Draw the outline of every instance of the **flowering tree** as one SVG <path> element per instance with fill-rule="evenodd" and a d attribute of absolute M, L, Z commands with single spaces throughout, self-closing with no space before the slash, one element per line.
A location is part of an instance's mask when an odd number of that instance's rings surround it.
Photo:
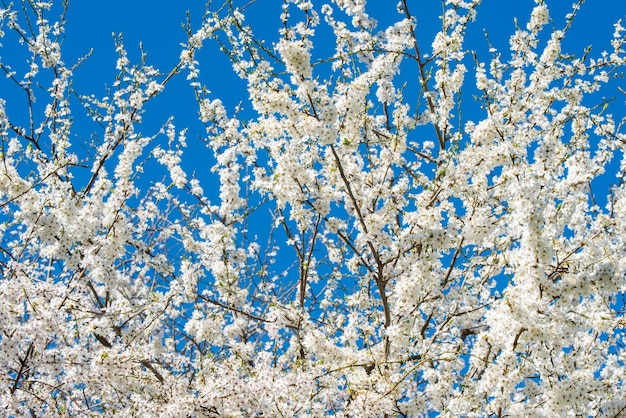
<path fill-rule="evenodd" d="M 21 98 L 0 98 L 0 234 L 0 409 L 5 416 L 320 416 L 332 414 L 350 416 L 622 416 L 626 414 L 625 381 L 626 202 L 624 114 L 615 116 L 609 97 L 625 98 L 613 79 L 625 70 L 624 29 L 618 22 L 605 50 L 563 51 L 561 46 L 580 6 L 576 4 L 561 28 L 551 22 L 547 3 L 537 0 L 531 16 L 511 30 L 510 51 L 474 52 L 463 41 L 480 8 L 477 1 L 447 0 L 434 42 L 420 39 L 413 2 L 401 0 L 395 25 L 381 28 L 366 12 L 365 0 L 335 0 L 329 5 L 303 0 L 285 0 L 276 43 L 263 43 L 245 21 L 246 3 L 210 6 L 198 29 L 190 25 L 179 63 L 165 72 L 129 58 L 121 38 L 116 38 L 118 75 L 104 97 L 73 90 L 77 62 L 64 61 L 62 41 L 67 3 L 23 1 L 0 9 L 0 67 Z M 180 127 L 171 119 L 153 133 L 142 127 L 147 103 L 158 97 L 175 77 L 185 77 L 197 100 L 200 127 Z M 240 108 L 229 110 L 202 80 L 199 48 L 219 45 L 247 87 L 248 99 Z M 611 164 L 618 175 L 600 196 L 590 186 Z M 211 166 L 185 167 L 188 154 L 202 152 Z M 315 40 L 323 30 L 334 40 L 329 50 Z M 27 63 L 14 61 L 17 49 L 30 53 Z M 75 122 L 88 113 L 92 124 Z M 204 141 L 186 139 L 192 132 Z"/>

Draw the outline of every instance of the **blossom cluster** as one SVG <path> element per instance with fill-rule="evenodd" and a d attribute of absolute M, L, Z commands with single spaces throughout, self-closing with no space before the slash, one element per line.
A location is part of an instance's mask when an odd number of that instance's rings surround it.
<path fill-rule="evenodd" d="M 66 2 L 23 2 L 23 7 L 1 6 L 0 37 L 29 53 L 28 66 L 11 67 L 3 44 L 0 65 L 8 81 L 27 93 L 26 106 L 8 96 L 0 98 L 0 371 L 0 412 L 7 416 L 434 416 L 620 416 L 625 413 L 626 213 L 626 115 L 605 97 L 625 93 L 614 81 L 626 68 L 625 31 L 619 21 L 604 53 L 568 51 L 565 41 L 581 5 L 577 4 L 562 28 L 552 21 L 550 1 L 541 1 L 512 28 L 508 51 L 471 52 L 466 36 L 480 12 L 479 1 L 446 0 L 435 39 L 423 42 L 411 2 L 400 0 L 396 22 L 380 28 L 365 0 L 335 0 L 323 6 L 308 0 L 285 0 L 272 46 L 255 37 L 254 25 L 246 20 L 254 1 L 239 9 L 229 0 L 221 7 L 210 6 L 199 28 L 189 31 L 176 65 L 165 71 L 131 59 L 120 36 L 115 39 L 117 76 L 104 96 L 72 90 L 77 63 L 66 63 L 62 43 Z M 199 49 L 213 46 L 226 53 L 248 94 L 244 104 L 234 109 L 212 93 Z M 177 76 L 183 78 L 198 103 L 195 124 L 170 118 L 152 133 L 145 125 L 150 106 Z M 93 143 L 73 117 L 80 113 L 90 115 Z M 190 153 L 201 153 L 210 164 L 189 170 Z M 610 187 L 598 194 L 597 180 L 618 172 Z"/>

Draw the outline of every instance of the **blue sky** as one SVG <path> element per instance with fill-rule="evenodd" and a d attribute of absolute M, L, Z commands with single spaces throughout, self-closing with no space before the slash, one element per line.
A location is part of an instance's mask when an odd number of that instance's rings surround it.
<path fill-rule="evenodd" d="M 192 27 L 197 28 L 205 10 L 205 1 L 139 0 L 110 0 L 106 1 L 70 1 L 67 17 L 66 36 L 63 46 L 63 55 L 66 63 L 72 63 L 92 50 L 93 54 L 75 73 L 74 86 L 78 93 L 104 95 L 104 85 L 111 85 L 116 74 L 115 65 L 116 54 L 112 33 L 123 34 L 127 49 L 132 59 L 138 60 L 140 41 L 148 55 L 148 63 L 167 73 L 178 61 L 179 44 L 187 39 L 182 26 L 186 19 L 186 11 L 190 12 Z M 522 0 L 505 3 L 499 0 L 484 0 L 478 9 L 478 19 L 470 26 L 466 46 L 479 51 L 479 59 L 487 61 L 487 43 L 484 36 L 485 28 L 493 45 L 502 51 L 508 48 L 508 37 L 514 29 L 514 20 L 517 16 L 523 26 L 534 4 L 533 0 Z M 626 2 L 619 0 L 587 0 L 564 43 L 565 50 L 581 55 L 584 47 L 591 44 L 606 47 L 613 31 L 613 23 L 619 18 L 626 19 Z M 202 74 L 201 81 L 232 110 L 237 103 L 246 100 L 245 84 L 233 74 L 228 59 L 217 50 L 215 43 L 207 42 L 199 56 Z M 180 124 L 195 119 L 197 108 L 183 77 L 177 77 L 158 100 L 150 105 L 155 121 L 173 115 Z M 276 39 L 280 24 L 279 17 L 282 0 L 235 0 L 236 4 L 247 5 L 247 15 L 255 30 L 260 36 L 269 40 Z M 417 33 L 423 50 L 427 51 L 440 24 L 438 18 L 441 13 L 441 0 L 410 0 L 409 6 L 417 21 Z M 370 0 L 367 10 L 385 26 L 398 18 L 394 0 Z M 571 7 L 571 1 L 555 0 L 548 2 L 557 27 L 563 27 L 563 16 Z M 333 49 L 332 39 L 320 36 L 320 49 Z M 11 55 L 24 52 L 9 50 L 5 46 L 0 52 L 6 62 Z M 315 0 L 314 4 L 324 4 L 327 0 Z M 222 2 L 215 1 L 214 8 Z"/>
<path fill-rule="evenodd" d="M 141 42 L 147 55 L 147 63 L 167 73 L 178 63 L 181 43 L 185 42 L 187 37 L 183 27 L 189 10 L 193 30 L 198 28 L 205 10 L 205 1 L 127 0 L 110 0 L 106 1 L 70 1 L 67 17 L 66 36 L 63 45 L 63 60 L 70 65 L 92 50 L 92 55 L 74 72 L 73 86 L 78 94 L 105 97 L 105 86 L 111 86 L 117 74 L 115 67 L 116 55 L 113 34 L 122 34 L 131 61 L 139 63 Z M 171 81 L 161 95 L 147 104 L 142 130 L 145 135 L 155 134 L 171 115 L 178 130 L 189 126 L 188 142 L 191 148 L 185 155 L 184 166 L 201 177 L 207 174 L 212 161 L 198 137 L 204 134 L 203 125 L 197 120 L 198 108 L 184 74 L 180 74 Z M 508 38 L 515 29 L 516 16 L 523 28 L 535 3 L 531 0 L 521 0 L 504 4 L 501 0 L 484 0 L 478 9 L 478 19 L 469 28 L 465 47 L 476 50 L 480 61 L 489 61 L 488 44 L 484 36 L 486 31 L 493 46 L 503 51 L 503 61 L 508 57 Z M 586 45 L 596 45 L 593 55 L 597 56 L 602 48 L 609 47 L 614 22 L 621 17 L 626 20 L 626 2 L 619 0 L 587 0 L 577 18 L 564 43 L 564 51 L 581 56 Z M 254 117 L 247 100 L 245 83 L 234 75 L 228 59 L 218 49 L 214 42 L 208 40 L 198 55 L 201 73 L 200 81 L 211 91 L 210 98 L 221 98 L 231 115 L 238 103 L 243 102 L 243 117 Z M 256 33 L 270 44 L 278 35 L 282 0 L 234 0 L 236 4 L 247 5 L 246 14 Z M 440 27 L 441 0 L 409 0 L 409 6 L 417 22 L 416 32 L 423 52 L 428 52 L 434 35 Z M 381 23 L 381 29 L 399 19 L 394 0 L 370 0 L 367 10 Z M 8 100 L 7 110 L 10 117 L 24 117 L 18 113 L 24 108 L 24 94 L 14 89 L 3 90 L 7 80 L 0 80 L 0 95 Z M 96 125 L 81 118 L 80 108 L 74 107 L 74 141 L 87 140 L 93 132 L 102 137 Z M 560 29 L 564 24 L 564 16 L 571 8 L 570 1 L 554 0 L 548 2 L 555 26 Z M 328 55 L 335 49 L 331 38 L 324 34 L 325 23 L 321 23 L 315 54 Z M 25 50 L 7 50 L 9 43 L 7 39 L 0 51 L 0 58 L 14 63 Z M 464 120 L 482 116 L 479 104 L 473 105 L 468 94 Z M 614 112 L 625 114 L 624 95 L 617 95 Z M 615 179 L 615 171 L 606 174 L 600 185 L 604 187 Z M 411 73 L 401 73 L 397 77 L 416 85 Z M 468 57 L 468 86 L 472 81 L 472 60 Z M 152 180 L 161 180 L 164 172 L 154 173 Z M 614 85 L 626 85 L 622 79 L 614 81 Z M 327 1 L 314 0 L 318 8 Z M 146 173 L 145 179 L 150 181 L 151 173 Z M 214 7 L 222 2 L 216 1 Z"/>
<path fill-rule="evenodd" d="M 111 85 L 116 74 L 115 65 L 116 56 L 112 33 L 122 34 L 131 59 L 138 61 L 140 54 L 139 43 L 148 55 L 148 63 L 167 73 L 178 62 L 179 44 L 187 39 L 182 27 L 186 19 L 186 12 L 190 12 L 192 27 L 197 28 L 205 10 L 205 3 L 201 1 L 127 0 L 71 1 L 68 9 L 64 55 L 67 64 L 93 50 L 92 56 L 75 72 L 74 86 L 78 93 L 104 95 L 104 85 Z M 532 0 L 505 2 L 498 0 L 484 0 L 478 10 L 478 19 L 469 29 L 466 47 L 477 50 L 481 61 L 488 61 L 486 31 L 493 46 L 503 51 L 508 49 L 508 37 L 514 30 L 515 17 L 524 25 L 534 4 Z M 581 55 L 585 47 L 591 44 L 606 47 L 613 32 L 613 24 L 619 17 L 626 18 L 626 2 L 619 0 L 588 0 L 580 12 L 564 43 L 564 50 Z M 193 100 L 192 90 L 187 86 L 183 75 L 172 81 L 161 96 L 148 105 L 144 128 L 157 129 L 172 115 L 178 128 L 190 125 L 190 141 L 194 134 L 202 134 L 197 119 L 197 106 Z M 219 97 L 231 112 L 237 104 L 243 101 L 245 112 L 247 96 L 244 83 L 233 74 L 228 59 L 217 50 L 215 43 L 208 41 L 198 55 L 201 71 L 201 81 L 211 90 L 213 98 Z M 260 36 L 270 41 L 276 39 L 282 0 L 239 0 L 236 4 L 245 5 L 249 22 Z M 417 33 L 423 50 L 428 51 L 434 35 L 440 26 L 441 0 L 413 0 L 408 2 L 412 13 L 417 20 Z M 398 16 L 394 0 L 370 0 L 367 10 L 383 24 L 391 24 Z M 556 0 L 548 2 L 556 28 L 564 25 L 563 15 L 571 8 L 571 1 Z M 316 50 L 333 48 L 332 39 L 319 35 L 320 45 Z M 199 157 L 196 168 L 200 169 L 206 160 Z M 624 106 L 623 97 L 618 97 L 619 105 Z M 321 5 L 327 1 L 315 1 Z M 87 137 L 91 132 L 82 132 Z M 193 166 L 197 164 L 193 161 L 188 161 Z M 215 2 L 214 7 L 222 3 Z"/>
<path fill-rule="evenodd" d="M 142 42 L 150 63 L 166 71 L 178 61 L 179 44 L 187 38 L 182 27 L 186 19 L 186 11 L 190 12 L 192 24 L 196 29 L 206 8 L 203 1 L 138 0 L 111 0 L 86 2 L 70 1 L 66 25 L 65 57 L 69 61 L 93 49 L 93 55 L 77 74 L 77 79 L 85 82 L 78 84 L 97 88 L 107 77 L 115 74 L 115 56 L 112 33 L 123 34 L 129 52 L 138 58 L 139 43 Z M 499 49 L 506 50 L 509 36 L 514 29 L 514 18 L 518 18 L 523 26 L 534 4 L 533 0 L 524 0 L 504 3 L 499 0 L 484 0 L 478 10 L 478 19 L 470 28 L 467 44 L 472 49 L 484 49 L 486 44 L 482 29 L 487 29 L 491 43 Z M 565 42 L 574 52 L 580 52 L 589 44 L 606 45 L 613 31 L 613 24 L 619 18 L 626 19 L 626 3 L 619 0 L 587 0 Z M 275 39 L 280 25 L 279 17 L 282 0 L 242 0 L 237 2 L 242 5 L 250 3 L 246 9 L 248 18 L 257 33 L 266 38 Z M 216 96 L 223 97 L 232 92 L 232 84 L 235 80 L 227 59 L 207 44 L 205 50 L 211 65 L 202 65 L 203 81 L 210 85 Z M 429 46 L 434 34 L 439 27 L 438 17 L 441 13 L 441 0 L 413 0 L 408 3 L 412 13 L 417 18 L 417 32 L 423 48 Z M 381 23 L 390 23 L 396 20 L 397 14 L 394 0 L 370 0 L 367 10 Z M 564 21 L 563 16 L 571 7 L 571 1 L 556 0 L 548 3 L 557 27 L 562 27 Z M 315 1 L 321 5 L 328 1 Z"/>
<path fill-rule="evenodd" d="M 115 76 L 115 52 L 112 33 L 123 35 L 130 56 L 138 59 L 140 41 L 148 55 L 148 62 L 167 73 L 177 62 L 181 43 L 187 39 L 182 26 L 186 19 L 186 11 L 190 12 L 192 25 L 197 29 L 206 5 L 201 1 L 129 0 L 110 0 L 108 1 L 71 1 L 68 9 L 64 55 L 66 62 L 72 62 L 92 49 L 94 54 L 76 71 L 75 88 L 81 93 L 102 94 L 104 84 L 110 84 Z M 523 26 L 534 4 L 533 0 L 524 0 L 505 3 L 499 0 L 484 0 L 478 10 L 478 19 L 469 29 L 466 46 L 479 51 L 479 59 L 487 60 L 484 30 L 489 34 L 490 42 L 498 49 L 506 51 L 509 36 L 514 29 L 514 18 L 518 18 Z M 564 44 L 566 49 L 581 55 L 584 47 L 591 44 L 607 46 L 616 20 L 621 17 L 626 19 L 626 2 L 611 0 L 588 0 L 584 5 Z M 221 98 L 231 109 L 246 97 L 243 82 L 234 75 L 226 57 L 218 52 L 215 43 L 207 42 L 199 55 L 202 74 L 201 81 L 207 85 L 215 97 Z M 241 0 L 235 3 L 247 6 L 247 16 L 256 32 L 268 40 L 276 39 L 282 0 Z M 440 26 L 438 17 L 441 13 L 441 0 L 411 0 L 408 4 L 417 20 L 417 33 L 423 49 L 428 50 L 434 35 Z M 178 119 L 184 116 L 195 116 L 191 90 L 186 86 L 181 76 L 163 94 L 169 99 L 154 111 L 164 116 L 174 114 Z M 367 10 L 383 24 L 394 22 L 398 16 L 394 0 L 370 0 Z M 563 15 L 571 8 L 571 1 L 556 0 L 548 3 L 557 28 L 563 26 Z M 332 48 L 332 39 L 320 37 L 322 46 L 318 49 Z M 327 1 L 315 1 L 321 5 Z"/>

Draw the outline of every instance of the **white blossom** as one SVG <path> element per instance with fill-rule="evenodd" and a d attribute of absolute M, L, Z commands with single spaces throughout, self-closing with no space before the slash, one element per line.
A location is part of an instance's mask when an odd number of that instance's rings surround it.
<path fill-rule="evenodd" d="M 210 5 L 200 22 L 190 15 L 186 38 L 171 69 L 151 67 L 149 54 L 137 61 L 117 35 L 115 71 L 104 90 L 81 91 L 81 68 L 66 55 L 65 2 L 30 2 L 23 8 L 6 5 L 0 11 L 1 69 L 27 100 L 0 91 L 0 324 L 0 405 L 7 416 L 503 416 L 619 416 L 626 411 L 624 329 L 626 203 L 623 89 L 616 78 L 625 68 L 624 29 L 619 21 L 602 49 L 575 50 L 568 40 L 580 3 L 561 28 L 549 1 L 540 1 L 512 27 L 507 50 L 473 48 L 467 36 L 481 11 L 478 1 L 444 1 L 439 33 L 424 40 L 421 10 L 408 10 L 410 2 L 399 1 L 397 21 L 379 26 L 366 0 L 338 0 L 322 5 L 310 0 L 286 0 L 275 20 L 277 37 L 271 42 L 258 38 L 253 1 L 242 7 Z M 228 56 L 247 96 L 215 97 L 216 83 L 203 70 L 220 51 Z M 153 104 L 186 83 L 197 108 L 195 115 L 180 115 L 181 103 L 166 103 L 171 115 L 153 126 Z"/>

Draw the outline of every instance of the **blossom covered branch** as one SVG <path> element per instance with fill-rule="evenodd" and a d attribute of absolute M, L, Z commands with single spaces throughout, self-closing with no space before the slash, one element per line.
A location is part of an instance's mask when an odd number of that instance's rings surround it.
<path fill-rule="evenodd" d="M 73 90 L 83 58 L 67 63 L 62 42 L 68 2 L 24 2 L 0 8 L 0 65 L 7 83 L 22 94 L 0 97 L 0 296 L 0 409 L 5 416 L 418 416 L 619 416 L 624 413 L 626 252 L 626 217 L 624 91 L 615 83 L 626 64 L 624 29 L 618 20 L 604 52 L 567 50 L 564 44 L 582 5 L 577 3 L 561 28 L 551 20 L 550 2 L 536 0 L 529 16 L 519 18 L 504 52 L 492 47 L 486 54 L 469 48 L 467 34 L 484 6 L 478 1 L 446 0 L 435 39 L 421 39 L 415 2 L 400 0 L 396 22 L 380 28 L 364 0 L 334 0 L 327 5 L 307 0 L 284 0 L 273 44 L 260 39 L 246 14 L 257 5 L 227 0 L 218 7 L 210 3 L 199 29 L 187 23 L 187 40 L 171 68 L 159 69 L 130 57 L 120 36 L 115 39 L 117 74 L 104 96 Z M 204 79 L 201 47 L 224 52 L 247 90 L 235 110 L 210 92 L 212 80 Z M 145 124 L 152 103 L 178 78 L 185 79 L 196 100 L 197 120 L 166 119 L 152 132 Z M 599 177 L 617 173 L 601 194 L 594 191 Z M 211 164 L 188 168 L 191 154 L 201 155 Z M 74 121 L 87 113 L 90 125 Z"/>

